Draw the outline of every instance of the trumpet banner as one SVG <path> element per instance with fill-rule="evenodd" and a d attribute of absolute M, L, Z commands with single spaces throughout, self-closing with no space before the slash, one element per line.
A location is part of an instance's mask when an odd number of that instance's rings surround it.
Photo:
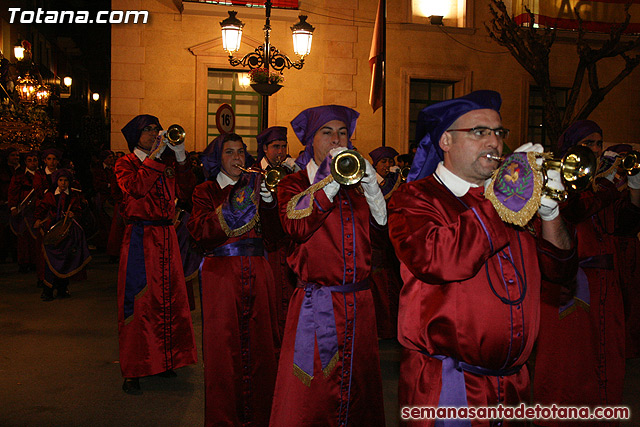
<path fill-rule="evenodd" d="M 563 29 L 578 29 L 578 23 L 574 10 L 577 6 L 579 14 L 583 21 L 583 27 L 586 31 L 609 33 L 613 26 L 619 25 L 625 21 L 625 5 L 630 0 L 594 0 L 590 1 L 578 0 L 517 0 L 512 3 L 512 15 L 516 23 L 523 25 L 528 23 L 529 17 L 525 9 L 526 6 L 535 16 L 536 23 L 542 27 L 551 27 Z M 629 10 L 631 20 L 624 33 L 640 33 L 640 0 L 631 0 L 632 5 Z"/>
<path fill-rule="evenodd" d="M 536 162 L 536 153 L 518 152 L 508 156 L 502 164 L 494 173 L 489 184 L 485 190 L 485 197 L 490 200 L 502 220 L 509 223 L 523 227 L 528 223 L 535 214 L 540 206 L 543 182 L 539 167 Z"/>

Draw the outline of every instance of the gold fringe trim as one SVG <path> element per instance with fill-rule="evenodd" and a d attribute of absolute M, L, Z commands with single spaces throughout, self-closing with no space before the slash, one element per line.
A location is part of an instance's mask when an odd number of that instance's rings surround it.
<path fill-rule="evenodd" d="M 222 212 L 222 204 L 216 208 L 216 212 L 220 223 L 222 228 L 225 232 L 228 237 L 235 237 L 240 236 L 249 231 L 255 226 L 259 218 L 258 211 L 256 210 L 256 213 L 252 219 L 244 225 L 236 229 L 232 230 L 227 223 Z M 259 207 L 255 197 L 256 193 L 255 190 L 250 198 L 252 202 L 258 210 Z"/>
<path fill-rule="evenodd" d="M 292 197 L 287 204 L 287 217 L 290 219 L 301 219 L 309 216 L 313 211 L 314 197 L 314 193 L 333 181 L 334 181 L 333 176 L 329 175 L 322 180 L 312 185 L 302 192 Z M 297 204 L 300 199 L 306 195 L 310 195 L 309 207 L 302 209 L 296 209 Z"/>
<path fill-rule="evenodd" d="M 384 197 L 385 200 L 388 200 L 392 195 L 395 190 L 400 186 L 402 179 L 399 175 L 394 186 Z"/>
<path fill-rule="evenodd" d="M 190 275 L 186 277 L 185 278 L 185 282 L 188 282 L 198 277 L 198 275 L 199 271 L 197 269 L 195 272 Z"/>
<path fill-rule="evenodd" d="M 76 274 L 82 270 L 93 258 L 89 255 L 86 260 L 77 268 L 66 274 L 61 274 L 56 271 L 52 266 L 44 248 L 44 245 L 41 245 L 44 258 L 50 270 L 58 277 L 63 279 L 68 278 Z"/>
<path fill-rule="evenodd" d="M 586 312 L 590 312 L 590 305 L 582 300 L 576 297 L 574 297 L 574 304 L 570 307 L 559 314 L 559 319 L 561 320 L 563 319 L 570 314 L 576 311 L 577 307 L 579 306 L 583 308 Z"/>
<path fill-rule="evenodd" d="M 337 350 L 336 352 L 329 363 L 323 370 L 324 377 L 327 378 L 331 373 L 334 369 L 339 359 L 339 353 Z"/>
<path fill-rule="evenodd" d="M 134 319 L 135 313 L 135 302 L 145 294 L 148 288 L 148 285 L 144 285 L 146 286 L 134 297 L 134 314 L 133 314 L 128 317 L 124 319 L 124 324 L 127 325 Z"/>
<path fill-rule="evenodd" d="M 296 365 L 294 363 L 293 368 L 293 373 L 305 386 L 310 387 L 313 376 L 310 376 L 300 368 Z"/>
<path fill-rule="evenodd" d="M 530 166 L 534 171 L 533 175 L 534 185 L 533 194 L 522 209 L 518 212 L 514 212 L 502 204 L 497 198 L 494 192 L 494 186 L 497 173 L 500 168 L 494 171 L 491 181 L 485 192 L 485 196 L 492 204 L 503 221 L 522 227 L 526 225 L 536 213 L 540 205 L 540 201 L 542 193 L 542 185 L 541 167 L 536 164 L 537 153 L 533 152 L 527 152 L 527 159 Z"/>

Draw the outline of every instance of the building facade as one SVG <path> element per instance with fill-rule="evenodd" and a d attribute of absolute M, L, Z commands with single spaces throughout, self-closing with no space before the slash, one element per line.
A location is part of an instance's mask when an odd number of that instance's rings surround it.
<path fill-rule="evenodd" d="M 235 6 L 176 0 L 112 0 L 112 10 L 148 10 L 148 23 L 113 24 L 111 53 L 111 147 L 115 150 L 126 149 L 126 143 L 120 130 L 134 115 L 146 113 L 158 116 L 165 127 L 173 123 L 181 124 L 187 132 L 187 150 L 202 151 L 217 132 L 214 113 L 222 102 L 233 104 L 236 115 L 236 131 L 244 137 L 253 152 L 262 112 L 259 97 L 242 82 L 249 70 L 231 66 L 222 45 L 220 22 L 228 16 L 227 10 L 235 10 L 245 24 L 239 58 L 264 42 L 265 8 Z M 541 108 L 534 81 L 505 49 L 491 40 L 484 26 L 491 18 L 488 0 L 451 0 L 448 5 L 442 25 L 431 25 L 421 0 L 387 0 L 386 55 L 386 145 L 405 153 L 414 137 L 414 123 L 418 111 L 430 102 L 462 95 L 472 90 L 489 89 L 499 91 L 503 97 L 502 117 L 504 125 L 512 131 L 508 144 L 513 148 L 527 141 L 545 138 L 540 130 Z M 382 110 L 373 111 L 368 101 L 371 79 L 369 56 L 378 0 L 298 0 L 298 10 L 273 8 L 271 15 L 271 43 L 294 60 L 290 26 L 297 21 L 298 14 L 308 15 L 308 22 L 315 26 L 312 49 L 301 70 L 285 70 L 283 88 L 269 98 L 268 124 L 286 126 L 302 109 L 323 104 L 340 104 L 355 108 L 361 115 L 352 142 L 365 154 L 382 144 Z M 640 143 L 640 101 L 639 70 L 635 71 L 615 87 L 590 117 L 604 128 L 606 143 Z M 574 40 L 570 34 L 557 40 L 551 54 L 552 86 L 562 89 L 571 87 L 578 59 Z M 624 61 L 615 59 L 600 65 L 599 74 L 602 81 L 614 78 Z M 290 131 L 290 152 L 294 157 L 302 147 Z"/>

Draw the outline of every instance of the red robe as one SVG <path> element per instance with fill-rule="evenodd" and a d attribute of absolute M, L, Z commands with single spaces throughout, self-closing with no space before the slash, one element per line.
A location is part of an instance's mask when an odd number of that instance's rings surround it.
<path fill-rule="evenodd" d="M 205 425 L 264 426 L 268 424 L 277 366 L 275 349 L 279 342 L 276 317 L 271 305 L 273 288 L 273 276 L 265 256 L 206 256 L 201 267 L 201 293 L 203 336 L 203 354 L 205 373 Z M 251 238 L 261 238 L 261 233 L 254 227 L 240 236 L 229 238 L 220 223 L 216 210 L 228 197 L 233 187 L 229 185 L 222 190 L 216 181 L 206 181 L 196 187 L 193 197 L 193 209 L 187 226 L 192 235 L 204 249 L 205 253 L 218 247 Z M 260 226 L 264 231 L 278 226 L 277 212 L 273 203 L 270 209 L 260 207 Z"/>
<path fill-rule="evenodd" d="M 575 266 L 575 251 L 561 251 L 545 241 L 536 239 L 530 233 L 503 223 L 490 202 L 482 195 L 483 188 L 472 188 L 459 199 L 432 176 L 402 186 L 394 193 L 389 206 L 389 223 L 390 237 L 400 261 L 404 285 L 401 292 L 398 325 L 398 340 L 405 347 L 400 369 L 399 390 L 399 406 L 438 406 L 442 384 L 442 362 L 423 353 L 451 358 L 472 365 L 495 370 L 522 367 L 518 372 L 503 376 L 480 375 L 464 372 L 466 399 L 469 407 L 517 404 L 526 400 L 529 393 L 529 375 L 525 364 L 530 355 L 538 333 L 539 303 L 541 272 L 557 281 L 576 271 L 570 262 Z M 425 420 L 411 425 L 432 426 L 435 420 Z"/>
<path fill-rule="evenodd" d="M 338 339 L 338 357 L 336 365 L 326 377 L 323 373 L 316 339 L 314 363 L 314 376 L 308 387 L 294 373 L 294 348 L 299 315 L 305 295 L 305 288 L 296 288 L 290 302 L 280 357 L 270 425 L 274 427 L 354 425 L 352 426 L 385 426 L 380 367 L 373 300 L 369 289 L 349 293 L 331 292 Z M 371 255 L 369 232 L 371 217 L 365 197 L 358 189 L 341 189 L 331 203 L 322 190 L 316 192 L 312 213 L 304 219 L 291 219 L 287 217 L 287 205 L 290 199 L 310 186 L 307 172 L 304 170 L 283 178 L 278 187 L 278 202 L 283 230 L 294 240 L 294 249 L 288 258 L 288 263 L 301 282 L 329 286 L 362 281 L 370 277 Z"/>
<path fill-rule="evenodd" d="M 397 326 L 399 295 L 402 285 L 402 280 L 400 276 L 399 262 L 396 256 L 389 238 L 388 227 L 383 229 L 372 228 L 371 233 L 372 259 L 371 289 L 375 305 L 378 337 L 382 339 L 388 339 L 397 337 Z M 398 187 L 402 183 L 400 179 L 396 179 L 396 184 L 390 188 L 383 180 L 381 188 L 387 202 Z"/>
<path fill-rule="evenodd" d="M 25 227 L 19 226 L 25 231 L 13 230 L 17 235 L 17 260 L 19 265 L 39 264 L 40 259 L 39 250 L 40 244 L 39 239 L 41 235 L 39 231 L 33 229 L 23 212 L 19 218 L 23 223 Z M 8 192 L 8 202 L 9 208 L 17 208 L 20 204 L 34 188 L 33 184 L 34 178 L 33 174 L 23 170 L 12 177 Z M 36 205 L 35 198 L 30 208 L 32 215 Z M 41 267 L 44 268 L 44 263 Z"/>
<path fill-rule="evenodd" d="M 119 256 L 125 229 L 125 224 L 121 212 L 123 195 L 121 190 L 117 183 L 117 179 L 115 173 L 110 175 L 110 186 L 112 199 L 114 203 L 113 212 L 113 216 L 111 220 L 109 236 L 107 246 L 107 255 L 114 257 Z"/>
<path fill-rule="evenodd" d="M 106 207 L 107 203 L 114 204 L 110 187 L 112 181 L 111 176 L 115 174 L 111 168 L 107 168 L 102 164 L 91 168 L 92 177 L 95 194 L 93 198 L 98 225 L 98 234 L 95 240 L 98 249 L 103 250 L 107 249 L 112 219 L 107 212 Z"/>
<path fill-rule="evenodd" d="M 581 263 L 590 257 L 610 257 L 613 261 L 610 269 L 584 267 L 590 294 L 590 307 L 577 303 L 561 317 L 559 313 L 559 294 L 544 288 L 540 330 L 535 365 L 534 388 L 534 402 L 543 404 L 590 406 L 621 404 L 625 364 L 625 333 L 623 300 L 617 272 L 621 261 L 615 256 L 618 239 L 613 235 L 619 232 L 637 233 L 640 220 L 640 210 L 629 203 L 628 198 L 622 199 L 616 188 L 607 181 L 602 183 L 603 189 L 595 193 L 589 190 L 570 200 L 561 212 L 565 220 L 576 227 L 578 244 L 578 255 Z M 557 423 L 539 421 L 540 425 L 557 425 Z"/>
<path fill-rule="evenodd" d="M 118 183 L 123 192 L 123 215 L 128 224 L 125 231 L 119 266 L 118 289 L 118 318 L 121 372 L 124 378 L 152 375 L 191 364 L 196 363 L 196 347 L 177 237 L 171 221 L 174 215 L 176 198 L 189 199 L 196 179 L 188 165 L 168 165 L 146 158 L 143 164 L 133 152 L 118 160 L 115 167 Z M 140 280 L 140 269 L 147 277 L 142 289 L 133 289 L 127 275 L 130 259 L 144 257 L 144 265 L 138 262 L 131 265 L 132 278 Z M 143 254 L 130 247 L 133 233 L 143 232 L 142 240 Z M 125 311 L 125 296 L 134 301 L 131 311 Z M 137 221 L 156 221 L 155 224 L 133 225 Z"/>

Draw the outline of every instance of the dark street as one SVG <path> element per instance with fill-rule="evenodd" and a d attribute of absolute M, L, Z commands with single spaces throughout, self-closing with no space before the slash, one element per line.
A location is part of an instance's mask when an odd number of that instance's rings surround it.
<path fill-rule="evenodd" d="M 70 284 L 71 298 L 42 302 L 39 297 L 41 290 L 36 287 L 35 273 L 19 274 L 15 264 L 0 264 L 0 426 L 201 426 L 204 420 L 204 383 L 201 363 L 177 370 L 178 378 L 145 377 L 141 379 L 143 396 L 129 396 L 121 390 L 122 381 L 118 364 L 118 348 L 116 314 L 116 265 L 108 263 L 105 255 L 95 255 L 88 268 L 88 281 Z M 399 350 L 391 341 L 381 341 L 381 353 L 387 426 L 398 426 L 397 389 Z M 633 406 L 632 413 L 640 414 L 640 358 L 628 362 L 624 403 Z M 198 309 L 192 313 L 197 343 L 200 344 L 201 321 Z M 633 419 L 627 425 L 639 425 Z"/>

